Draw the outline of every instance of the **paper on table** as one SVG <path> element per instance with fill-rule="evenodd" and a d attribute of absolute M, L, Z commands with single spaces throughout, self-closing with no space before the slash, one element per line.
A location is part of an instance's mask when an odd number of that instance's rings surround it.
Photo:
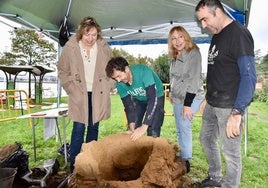
<path fill-rule="evenodd" d="M 44 139 L 45 141 L 48 140 L 48 139 L 56 134 L 56 119 L 54 118 L 44 118 Z"/>

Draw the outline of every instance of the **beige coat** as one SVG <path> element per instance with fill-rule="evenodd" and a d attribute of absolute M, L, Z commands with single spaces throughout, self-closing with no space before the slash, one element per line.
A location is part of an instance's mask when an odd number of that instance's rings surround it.
<path fill-rule="evenodd" d="M 62 86 L 68 95 L 68 113 L 70 118 L 74 121 L 82 123 L 88 126 L 88 98 L 85 77 L 84 67 L 79 45 L 74 34 L 65 45 L 58 63 L 58 76 L 60 80 Z M 115 82 L 107 77 L 105 70 L 106 65 L 112 56 L 112 50 L 106 42 L 102 40 L 97 40 L 98 51 L 96 60 L 96 64 L 92 92 L 92 99 L 93 119 L 93 123 L 95 123 L 110 117 L 111 106 L 110 99 L 110 91 L 115 88 Z"/>

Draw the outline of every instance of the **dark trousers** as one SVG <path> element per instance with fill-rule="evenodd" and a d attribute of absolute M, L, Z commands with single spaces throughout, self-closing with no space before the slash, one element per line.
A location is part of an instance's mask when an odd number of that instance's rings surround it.
<path fill-rule="evenodd" d="M 88 98 L 89 118 L 89 123 L 86 127 L 84 123 L 74 122 L 73 121 L 73 126 L 71 138 L 70 151 L 70 172 L 72 173 L 74 169 L 75 158 L 80 152 L 82 144 L 85 142 L 87 143 L 93 140 L 98 140 L 98 134 L 99 126 L 99 122 L 98 122 L 93 125 L 92 116 L 92 92 L 88 92 Z M 84 137 L 86 128 L 87 126 L 87 130 L 86 137 L 85 136 Z"/>
<path fill-rule="evenodd" d="M 163 123 L 164 119 L 164 96 L 160 97 L 158 97 L 157 102 L 157 104 L 154 115 L 153 116 L 153 121 L 152 125 L 148 127 L 147 134 L 148 136 L 159 137 L 161 133 L 161 127 Z M 136 123 L 135 121 L 136 126 L 135 128 L 139 127 L 142 125 L 145 113 L 146 113 L 147 105 L 148 104 L 147 101 L 140 101 L 136 99 L 132 99 L 135 103 L 136 113 L 137 111 Z"/>

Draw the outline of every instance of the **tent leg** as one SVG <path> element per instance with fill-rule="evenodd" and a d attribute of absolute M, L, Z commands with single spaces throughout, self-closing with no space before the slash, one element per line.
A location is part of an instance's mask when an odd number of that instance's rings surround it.
<path fill-rule="evenodd" d="M 245 133 L 244 140 L 244 150 L 245 156 L 247 156 L 247 152 L 248 138 L 248 111 L 246 108 L 245 113 L 243 119 L 244 117 L 244 129 Z"/>

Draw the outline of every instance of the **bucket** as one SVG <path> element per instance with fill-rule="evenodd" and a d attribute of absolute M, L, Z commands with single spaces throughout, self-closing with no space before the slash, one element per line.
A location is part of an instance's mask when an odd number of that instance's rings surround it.
<path fill-rule="evenodd" d="M 15 168 L 0 168 L 0 187 L 3 188 L 12 188 L 14 179 L 17 172 L 17 169 Z"/>

